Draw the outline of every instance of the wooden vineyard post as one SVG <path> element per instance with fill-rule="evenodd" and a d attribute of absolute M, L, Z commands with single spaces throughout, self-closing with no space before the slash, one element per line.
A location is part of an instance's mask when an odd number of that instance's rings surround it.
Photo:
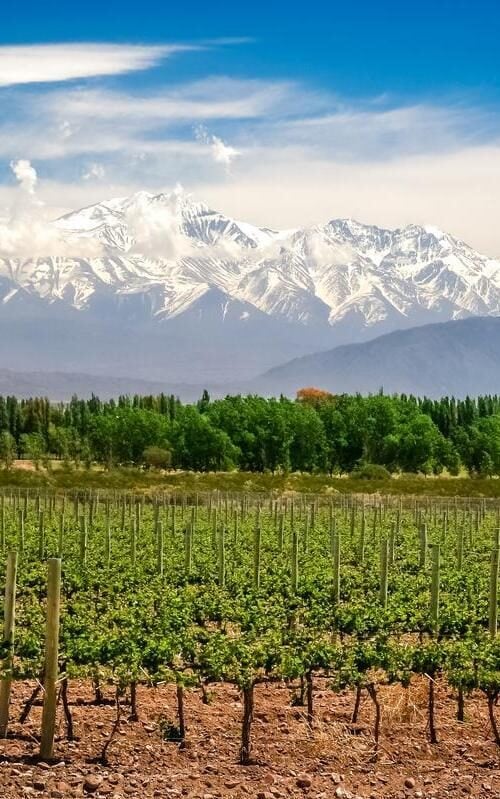
<path fill-rule="evenodd" d="M 350 523 L 350 539 L 351 543 L 352 543 L 354 539 L 355 527 L 356 516 L 355 515 L 355 509 L 353 504 L 351 508 Z"/>
<path fill-rule="evenodd" d="M 387 608 L 388 596 L 388 577 L 389 555 L 389 542 L 387 538 L 383 537 L 380 542 L 380 595 L 379 593 L 380 602 L 385 609 Z"/>
<path fill-rule="evenodd" d="M 427 525 L 424 523 L 422 523 L 419 528 L 420 548 L 420 557 L 419 562 L 420 568 L 425 568 L 427 564 L 427 556 L 428 540 Z"/>
<path fill-rule="evenodd" d="M 373 524 L 372 535 L 373 543 L 375 544 L 377 540 L 377 506 L 376 503 L 374 507 L 373 520 Z"/>
<path fill-rule="evenodd" d="M 59 517 L 58 543 L 58 557 L 62 558 L 64 545 L 65 520 L 65 514 L 64 510 L 61 510 Z"/>
<path fill-rule="evenodd" d="M 163 577 L 164 565 L 164 529 L 162 521 L 158 521 L 157 536 L 157 569 L 160 577 Z"/>
<path fill-rule="evenodd" d="M 443 514 L 442 531 L 442 545 L 445 550 L 446 550 L 447 541 L 448 523 L 448 513 L 446 510 Z"/>
<path fill-rule="evenodd" d="M 304 522 L 303 545 L 303 550 L 306 555 L 308 551 L 309 527 L 309 519 L 308 510 L 306 506 L 305 511 Z"/>
<path fill-rule="evenodd" d="M 18 550 L 20 553 L 24 553 L 25 530 L 25 526 L 24 521 L 25 519 L 24 512 L 21 508 L 18 511 Z"/>
<path fill-rule="evenodd" d="M 105 535 L 105 558 L 106 566 L 109 568 L 111 560 L 111 521 L 108 515 L 106 520 Z"/>
<path fill-rule="evenodd" d="M 440 583 L 441 553 L 441 548 L 439 544 L 432 544 L 432 565 L 431 588 L 431 609 L 432 631 L 433 635 L 437 637 L 439 626 L 439 605 Z"/>
<path fill-rule="evenodd" d="M 496 638 L 498 623 L 498 586 L 499 574 L 500 552 L 500 531 L 495 529 L 494 543 L 491 555 L 490 586 L 489 597 L 489 634 L 492 639 Z"/>
<path fill-rule="evenodd" d="M 365 536 L 366 528 L 366 523 L 364 509 L 361 518 L 360 538 L 359 547 L 359 560 L 361 564 L 364 564 L 365 558 L 365 542 L 366 534 Z"/>
<path fill-rule="evenodd" d="M 141 528 L 142 508 L 140 502 L 136 502 L 135 509 L 135 531 L 134 535 L 136 539 L 140 533 Z"/>
<path fill-rule="evenodd" d="M 433 544 L 432 549 L 431 598 L 430 606 L 431 616 L 431 635 L 437 639 L 439 628 L 439 601 L 440 579 L 440 544 Z M 430 742 L 434 744 L 438 743 L 434 720 L 435 696 L 435 672 L 433 671 L 429 675 L 428 711 Z"/>
<path fill-rule="evenodd" d="M 87 541 L 88 537 L 87 518 L 84 516 L 80 516 L 80 539 L 79 543 L 80 547 L 80 561 L 82 565 L 86 565 L 87 557 Z"/>
<path fill-rule="evenodd" d="M 278 547 L 280 554 L 283 552 L 284 542 L 284 517 L 283 513 L 280 513 L 278 527 Z"/>
<path fill-rule="evenodd" d="M 222 524 L 219 535 L 218 548 L 218 582 L 220 587 L 223 587 L 225 584 L 225 573 L 226 569 L 225 560 L 225 526 Z"/>
<path fill-rule="evenodd" d="M 340 602 L 340 571 L 341 549 L 341 541 L 339 532 L 332 531 L 332 545 L 333 567 L 333 598 L 335 603 Z"/>
<path fill-rule="evenodd" d="M 130 536 L 130 553 L 131 563 L 135 568 L 136 562 L 137 538 L 138 524 L 138 509 L 140 506 L 136 503 L 136 517 L 131 519 Z"/>
<path fill-rule="evenodd" d="M 90 529 L 92 529 L 94 522 L 94 512 L 96 505 L 96 499 L 91 494 L 89 501 L 89 505 L 88 522 Z"/>
<path fill-rule="evenodd" d="M 61 567 L 61 558 L 51 558 L 48 563 L 46 633 L 45 646 L 44 692 L 40 752 L 40 757 L 45 760 L 50 760 L 53 755 L 53 749 L 56 717 L 57 697 L 58 660 L 60 611 Z"/>
<path fill-rule="evenodd" d="M 464 529 L 462 525 L 459 525 L 458 529 L 457 538 L 457 568 L 460 572 L 463 567 L 463 560 L 464 538 Z"/>
<path fill-rule="evenodd" d="M 238 511 L 237 507 L 234 511 L 233 521 L 234 525 L 233 530 L 233 542 L 235 549 L 236 547 L 238 542 L 239 530 L 238 515 Z"/>
<path fill-rule="evenodd" d="M 44 511 L 40 511 L 39 518 L 38 544 L 38 556 L 40 560 L 43 560 L 45 556 L 45 518 Z"/>
<path fill-rule="evenodd" d="M 185 529 L 185 570 L 186 576 L 190 575 L 192 568 L 192 530 L 189 522 Z"/>
<path fill-rule="evenodd" d="M 159 515 L 160 508 L 157 497 L 154 501 L 153 512 L 153 540 L 156 550 L 158 550 L 158 539 L 159 533 L 158 535 Z"/>
<path fill-rule="evenodd" d="M 296 593 L 298 589 L 298 577 L 299 573 L 298 554 L 298 536 L 295 526 L 292 531 L 292 551 L 291 574 L 291 578 L 292 592 Z"/>
<path fill-rule="evenodd" d="M 5 498 L 2 494 L 2 499 L 0 507 L 0 546 L 3 554 L 5 547 Z"/>
<path fill-rule="evenodd" d="M 216 551 L 217 543 L 217 527 L 218 523 L 217 516 L 217 508 L 214 507 L 212 517 L 212 532 L 211 536 L 212 542 L 212 547 L 214 552 Z"/>
<path fill-rule="evenodd" d="M 254 539 L 254 586 L 257 590 L 260 586 L 261 557 L 261 529 L 260 525 L 255 528 Z M 260 519 L 260 507 L 257 512 Z"/>
<path fill-rule="evenodd" d="M 17 570 L 17 561 L 18 557 L 16 551 L 9 551 L 7 559 L 4 607 L 3 644 L 7 651 L 2 663 L 2 669 L 3 675 L 0 680 L 0 737 L 6 738 L 9 718 L 9 708 L 12 677 L 12 665 L 15 619 L 15 605 Z"/>
<path fill-rule="evenodd" d="M 389 565 L 393 566 L 395 562 L 396 538 L 397 522 L 393 521 L 391 524 L 389 542 Z"/>

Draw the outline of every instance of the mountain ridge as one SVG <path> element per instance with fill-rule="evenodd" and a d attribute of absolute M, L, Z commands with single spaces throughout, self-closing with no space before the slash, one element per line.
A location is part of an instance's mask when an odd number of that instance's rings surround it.
<path fill-rule="evenodd" d="M 323 225 L 279 231 L 232 219 L 179 190 L 155 195 L 148 192 L 107 200 L 67 214 L 52 223 L 48 236 L 53 252 L 44 256 L 0 257 L 0 365 L 35 369 L 41 356 L 44 368 L 59 370 L 106 370 L 116 362 L 124 373 L 136 373 L 138 377 L 189 383 L 200 380 L 249 379 L 288 359 L 344 343 L 358 342 L 394 330 L 473 316 L 500 315 L 500 261 L 478 253 L 462 241 L 431 226 L 410 225 L 391 230 L 346 219 L 333 219 Z M 43 330 L 46 352 L 41 353 L 35 324 L 41 322 L 58 329 L 57 338 Z M 1 342 L 2 334 L 10 337 L 9 347 Z M 86 337 L 94 342 L 85 349 Z M 74 361 L 78 349 L 81 364 Z"/>
<path fill-rule="evenodd" d="M 430 226 L 409 225 L 391 230 L 346 219 L 333 219 L 323 225 L 285 231 L 261 228 L 227 217 L 179 191 L 157 195 L 141 192 L 130 197 L 108 200 L 65 215 L 53 223 L 69 253 L 29 258 L 0 258 L 0 275 L 17 286 L 48 300 L 61 299 L 81 310 L 90 296 L 107 285 L 120 294 L 162 289 L 164 303 L 152 315 L 168 318 L 184 310 L 211 286 L 264 312 L 307 324 L 327 313 L 328 319 L 318 319 L 333 326 L 353 310 L 358 310 L 367 326 L 383 320 L 389 310 L 408 317 L 422 309 L 440 312 L 440 302 L 448 300 L 450 314 L 500 313 L 500 261 L 481 255 L 460 240 Z M 96 255 L 83 255 L 89 244 Z"/>
<path fill-rule="evenodd" d="M 24 397 L 44 395 L 55 401 L 68 400 L 74 393 L 84 398 L 96 394 L 104 398 L 116 397 L 120 394 L 147 394 L 172 393 L 187 402 L 196 401 L 206 387 L 214 398 L 237 393 L 254 393 L 269 396 L 289 395 L 293 397 L 298 389 L 311 385 L 335 393 L 375 393 L 381 389 L 386 393 L 403 393 L 429 397 L 478 395 L 500 392 L 500 317 L 473 318 L 423 326 L 386 334 L 365 342 L 347 345 L 291 360 L 251 380 L 239 380 L 223 383 L 215 381 L 182 384 L 168 381 L 142 379 L 135 376 L 65 372 L 46 372 L 34 371 L 21 373 L 0 368 L 0 394 L 12 394 Z"/>
<path fill-rule="evenodd" d="M 490 394 L 500 393 L 500 317 L 477 317 L 422 326 L 389 333 L 366 342 L 344 345 L 311 355 L 302 356 L 270 370 L 252 382 L 253 389 L 266 394 L 283 392 L 292 396 L 298 389 L 311 385 L 335 393 L 374 393 L 381 389 L 386 393 L 402 393 L 433 397 Z"/>

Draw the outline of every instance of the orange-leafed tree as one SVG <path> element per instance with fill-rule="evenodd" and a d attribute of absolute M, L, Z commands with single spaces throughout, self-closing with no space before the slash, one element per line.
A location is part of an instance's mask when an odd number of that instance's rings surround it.
<path fill-rule="evenodd" d="M 314 405 L 317 405 L 332 399 L 334 395 L 327 391 L 314 387 L 305 387 L 298 390 L 296 395 L 297 401 L 307 403 Z"/>

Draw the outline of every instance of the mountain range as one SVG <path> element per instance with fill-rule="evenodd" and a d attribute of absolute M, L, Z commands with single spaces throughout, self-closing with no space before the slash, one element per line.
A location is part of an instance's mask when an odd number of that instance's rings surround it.
<path fill-rule="evenodd" d="M 227 217 L 181 191 L 157 195 L 141 192 L 126 198 L 111 199 L 68 214 L 47 225 L 47 253 L 0 258 L 0 367 L 17 371 L 92 373 L 103 378 L 112 375 L 170 385 L 245 383 L 290 359 L 348 344 L 365 341 L 392 331 L 474 316 L 500 315 L 500 262 L 479 253 L 459 239 L 430 226 L 411 225 L 392 231 L 347 219 L 334 219 L 323 225 L 283 231 L 262 228 Z"/>
<path fill-rule="evenodd" d="M 316 386 L 334 393 L 374 393 L 382 389 L 386 393 L 404 393 L 431 397 L 454 396 L 458 397 L 500 393 L 500 317 L 488 318 L 472 318 L 444 323 L 426 325 L 383 335 L 367 342 L 340 346 L 331 350 L 295 359 L 279 367 L 274 368 L 252 382 L 252 390 L 267 395 L 283 393 L 292 396 L 302 387 Z"/>
<path fill-rule="evenodd" d="M 133 376 L 119 378 L 101 375 L 61 372 L 18 372 L 0 368 L 0 395 L 45 396 L 58 401 L 68 400 L 74 394 L 85 399 L 93 393 L 104 399 L 124 394 L 146 394 L 172 393 L 188 402 L 196 401 L 206 387 L 214 398 L 237 393 L 257 393 L 265 396 L 294 395 L 300 387 L 315 386 L 336 393 L 403 393 L 432 397 L 477 395 L 500 392 L 500 317 L 482 317 L 420 326 L 383 335 L 367 342 L 340 346 L 331 350 L 295 359 L 250 380 L 225 383 L 184 384 L 142 380 Z"/>

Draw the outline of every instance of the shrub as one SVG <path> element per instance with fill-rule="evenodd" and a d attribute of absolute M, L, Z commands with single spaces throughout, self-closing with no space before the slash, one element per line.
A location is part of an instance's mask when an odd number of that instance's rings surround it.
<path fill-rule="evenodd" d="M 365 463 L 357 466 L 351 473 L 351 478 L 365 480 L 386 480 L 391 479 L 391 474 L 385 466 L 378 464 Z"/>
<path fill-rule="evenodd" d="M 155 446 L 150 446 L 145 449 L 143 455 L 143 462 L 148 468 L 161 469 L 166 469 L 171 466 L 172 460 L 171 452 L 167 449 Z"/>

